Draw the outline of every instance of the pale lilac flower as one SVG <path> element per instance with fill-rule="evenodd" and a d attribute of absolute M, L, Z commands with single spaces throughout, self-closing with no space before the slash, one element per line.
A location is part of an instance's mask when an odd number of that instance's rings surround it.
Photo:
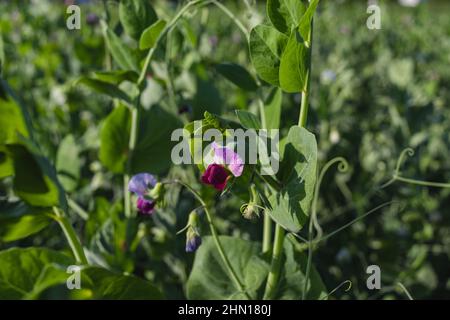
<path fill-rule="evenodd" d="M 148 173 L 141 173 L 134 175 L 129 182 L 128 186 L 128 190 L 131 192 L 135 193 L 138 197 L 143 197 L 155 186 L 157 182 L 156 178 L 152 175 Z"/>

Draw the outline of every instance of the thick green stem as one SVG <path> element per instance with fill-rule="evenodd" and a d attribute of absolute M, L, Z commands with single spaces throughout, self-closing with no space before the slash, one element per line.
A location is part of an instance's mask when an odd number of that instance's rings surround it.
<path fill-rule="evenodd" d="M 276 291 L 280 274 L 281 264 L 282 258 L 283 246 L 285 235 L 285 230 L 281 225 L 277 224 L 276 226 L 274 244 L 272 256 L 271 266 L 266 285 L 264 297 L 264 300 L 272 299 Z"/>
<path fill-rule="evenodd" d="M 236 287 L 240 293 L 244 294 L 247 299 L 251 300 L 250 295 L 246 292 L 243 284 L 239 279 L 230 262 L 224 250 L 213 222 L 212 216 L 209 211 L 206 204 L 202 198 L 193 188 L 186 184 L 176 179 L 175 182 L 183 186 L 190 191 L 201 204 L 203 206 L 208 224 L 210 228 L 211 234 L 215 243 L 217 249 L 223 261 L 228 272 Z"/>
<path fill-rule="evenodd" d="M 84 265 L 89 264 L 86 257 L 82 246 L 72 226 L 63 212 L 58 208 L 54 207 L 55 216 L 54 217 L 61 227 L 74 255 L 77 262 Z"/>
<path fill-rule="evenodd" d="M 264 216 L 263 236 L 263 244 L 262 253 L 266 253 L 270 252 L 271 247 L 272 227 L 272 223 L 270 215 L 267 213 L 265 213 Z"/>
<path fill-rule="evenodd" d="M 131 111 L 132 115 L 131 120 L 131 126 L 130 133 L 129 144 L 128 148 L 129 150 L 126 168 L 126 171 L 124 175 L 124 204 L 125 216 L 128 218 L 132 217 L 133 213 L 131 205 L 131 198 L 130 194 L 128 190 L 128 184 L 130 177 L 132 167 L 132 163 L 134 154 L 134 150 L 136 146 L 137 139 L 139 127 L 140 94 L 137 99 L 134 107 Z"/>

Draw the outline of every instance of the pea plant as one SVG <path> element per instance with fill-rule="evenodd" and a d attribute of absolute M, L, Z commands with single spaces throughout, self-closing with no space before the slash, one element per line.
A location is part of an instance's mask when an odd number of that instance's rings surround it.
<path fill-rule="evenodd" d="M 71 87 L 87 89 L 108 98 L 114 107 L 102 123 L 98 135 L 91 138 L 99 142 L 98 159 L 105 170 L 104 177 L 111 188 L 110 202 L 97 203 L 85 210 L 86 203 L 79 203 L 74 195 L 82 193 L 81 199 L 89 199 L 89 189 L 77 190 L 77 146 L 72 135 L 62 140 L 54 162 L 41 146 L 42 141 L 37 138 L 28 106 L 5 77 L 0 79 L 1 114 L 0 176 L 9 188 L 7 199 L 1 208 L 5 223 L 0 226 L 2 241 L 11 242 L 31 236 L 57 223 L 72 253 L 64 252 L 67 244 L 57 243 L 60 251 L 48 249 L 38 242 L 26 248 L 11 248 L 0 252 L 0 298 L 39 298 L 55 286 L 64 287 L 73 275 L 67 272 L 69 266 L 79 266 L 80 288 L 69 293 L 71 298 L 146 299 L 162 299 L 177 285 L 160 283 L 157 277 L 163 273 L 150 263 L 144 271 L 137 262 L 162 256 L 161 247 L 153 247 L 148 237 L 164 242 L 164 237 L 174 237 L 176 242 L 183 242 L 187 260 L 194 259 L 188 275 L 174 262 L 172 255 L 166 255 L 164 263 L 173 267 L 175 276 L 167 282 L 180 282 L 187 299 L 325 299 L 330 295 L 312 261 L 313 249 L 335 233 L 324 235 L 317 221 L 317 206 L 321 182 L 327 170 L 337 163 L 343 172 L 348 166 L 343 158 L 335 158 L 319 168 L 316 136 L 307 129 L 307 123 L 311 80 L 311 56 L 313 44 L 313 20 L 319 0 L 267 0 L 264 20 L 249 31 L 223 2 L 211 0 L 190 0 L 180 7 L 175 15 L 159 17 L 149 1 L 121 0 L 111 9 L 104 1 L 106 14 L 99 21 L 104 41 L 105 69 L 81 76 L 71 82 Z M 188 23 L 207 6 L 213 6 L 240 31 L 247 41 L 252 70 L 247 70 L 237 63 L 208 61 L 218 74 L 252 96 L 253 111 L 240 109 L 231 117 L 217 113 L 206 95 L 196 100 L 194 108 L 179 95 L 171 75 L 178 70 L 171 65 L 179 27 L 194 40 L 195 34 Z M 243 154 L 251 157 L 255 151 L 245 145 L 242 152 L 220 141 L 230 136 L 231 130 L 251 130 L 265 133 L 266 146 L 276 147 L 270 156 L 280 167 L 268 174 L 265 161 L 246 162 Z M 222 235 L 224 217 L 215 215 L 219 209 L 225 212 L 241 212 L 241 221 L 236 221 L 237 229 L 246 227 L 246 218 L 263 231 L 261 240 L 241 237 L 239 230 L 230 235 Z M 298 110 L 298 123 L 288 128 L 280 128 L 283 97 L 287 94 L 301 94 Z M 176 217 L 182 226 L 170 234 L 164 231 L 175 207 L 184 214 Z M 174 131 L 184 127 L 178 137 L 187 141 L 187 147 L 179 154 Z M 215 139 L 209 146 L 198 133 L 214 129 Z M 157 84 L 163 91 L 159 102 L 149 105 L 142 101 L 159 95 L 154 89 Z M 210 157 L 195 161 L 196 155 L 205 150 Z M 173 156 L 178 154 L 186 161 L 176 163 Z M 201 75 L 204 71 L 199 67 L 194 71 Z M 200 59 L 193 51 L 192 60 Z M 166 253 L 174 249 L 166 246 Z"/>

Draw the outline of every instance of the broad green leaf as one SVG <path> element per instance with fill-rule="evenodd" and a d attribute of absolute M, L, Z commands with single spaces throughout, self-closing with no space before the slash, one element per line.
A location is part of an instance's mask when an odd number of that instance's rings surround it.
<path fill-rule="evenodd" d="M 242 126 L 247 129 L 257 129 L 255 130 L 261 129 L 261 124 L 259 120 L 255 115 L 250 112 L 243 110 L 235 110 L 236 114 Z"/>
<path fill-rule="evenodd" d="M 86 77 L 80 77 L 75 83 L 75 85 L 80 84 L 85 85 L 99 93 L 107 95 L 113 98 L 117 98 L 129 103 L 131 103 L 131 99 L 125 92 L 120 89 L 115 85 L 108 82 L 103 81 Z"/>
<path fill-rule="evenodd" d="M 12 156 L 14 171 L 15 172 L 13 181 L 15 193 L 22 199 L 29 204 L 33 206 L 49 207 L 58 205 L 65 208 L 66 204 L 65 195 L 63 190 L 56 176 L 56 172 L 54 168 L 50 163 L 39 151 L 33 143 L 23 138 L 21 144 L 11 144 L 7 146 L 9 152 Z"/>
<path fill-rule="evenodd" d="M 281 32 L 285 34 L 290 35 L 292 29 L 298 26 L 301 18 L 305 12 L 308 5 L 306 0 L 267 0 L 267 7 L 266 5 L 267 14 L 272 24 Z"/>
<path fill-rule="evenodd" d="M 8 155 L 8 151 L 6 146 L 0 144 L 0 179 L 6 177 L 13 175 L 14 171 L 11 157 Z"/>
<path fill-rule="evenodd" d="M 289 231 L 297 233 L 303 226 L 307 220 L 314 191 L 317 175 L 317 143 L 314 135 L 302 127 L 294 126 L 289 131 L 285 147 L 282 151 L 282 161 L 280 165 L 279 177 L 282 184 L 282 188 L 280 192 L 272 195 L 269 199 L 272 207 L 270 214 L 273 219 Z"/>
<path fill-rule="evenodd" d="M 17 217 L 5 218 L 0 215 L 0 241 L 7 242 L 15 241 L 20 239 L 25 238 L 36 233 L 40 231 L 49 225 L 53 221 L 50 217 L 45 214 L 41 212 L 41 213 L 28 214 Z"/>
<path fill-rule="evenodd" d="M 142 33 L 147 27 L 151 25 L 157 20 L 157 16 L 155 11 L 148 0 L 120 0 L 119 9 L 119 14 L 120 20 L 127 34 L 138 41 Z"/>
<path fill-rule="evenodd" d="M 155 105 L 148 110 L 142 113 L 140 121 L 138 138 L 135 151 L 135 155 L 132 160 L 132 173 L 145 172 L 150 172 L 156 174 L 164 173 L 172 164 L 171 155 L 172 148 L 177 142 L 171 140 L 171 136 L 173 131 L 178 128 L 182 128 L 183 124 L 176 116 L 168 112 L 159 106 Z"/>
<path fill-rule="evenodd" d="M 58 178 L 61 184 L 67 192 L 74 191 L 78 183 L 79 177 L 80 179 L 81 161 L 79 155 L 79 149 L 73 136 L 69 134 L 62 140 L 60 144 L 57 152 L 56 165 L 56 169 L 58 173 Z"/>
<path fill-rule="evenodd" d="M 18 141 L 18 133 L 27 138 L 29 135 L 25 120 L 21 110 L 17 104 L 12 100 L 3 100 L 0 96 L 0 115 L 1 113 L 0 122 L 0 144 L 14 143 Z"/>
<path fill-rule="evenodd" d="M 240 65 L 233 63 L 222 63 L 217 65 L 216 66 L 216 70 L 223 76 L 231 82 L 240 88 L 247 91 L 255 91 L 258 87 L 254 79 L 246 69 Z"/>
<path fill-rule="evenodd" d="M 188 299 L 245 299 L 245 296 L 237 290 L 217 250 L 212 237 L 203 237 L 203 242 L 196 253 L 193 267 L 187 283 L 186 292 Z M 253 268 L 254 262 L 250 263 L 255 256 L 261 251 L 260 244 L 242 239 L 225 236 L 220 236 L 220 240 L 227 256 L 237 275 L 241 282 L 246 284 L 249 288 L 260 285 L 265 274 L 262 270 Z M 253 269 L 246 271 L 247 267 L 251 267 Z"/>
<path fill-rule="evenodd" d="M 101 81 L 110 83 L 114 85 L 118 85 L 123 82 L 126 81 L 135 82 L 138 80 L 138 76 L 140 76 L 134 71 L 102 71 L 98 72 L 94 72 L 94 76 L 96 80 L 97 79 Z"/>
<path fill-rule="evenodd" d="M 104 121 L 100 133 L 100 144 L 99 157 L 101 162 L 110 170 L 115 173 L 120 173 L 124 172 L 126 162 L 128 155 L 129 134 L 131 126 L 131 112 L 125 105 L 120 105 L 110 113 Z"/>
<path fill-rule="evenodd" d="M 281 58 L 279 74 L 280 87 L 285 91 L 290 93 L 303 91 L 306 83 L 307 73 L 307 66 L 309 57 L 308 54 L 309 51 L 300 36 L 299 32 L 295 29 L 291 34 L 291 35 Z"/>
<path fill-rule="evenodd" d="M 173 130 L 182 126 L 182 123 L 173 115 L 164 110 L 158 106 L 154 106 L 149 110 L 141 112 L 138 138 L 131 166 L 132 173 L 143 172 L 151 172 L 157 174 L 163 172 L 171 166 L 171 151 L 176 142 L 171 142 L 171 135 Z M 128 146 L 129 140 L 129 134 L 131 126 L 131 113 L 127 107 L 123 106 L 118 106 L 106 119 L 101 130 L 100 137 L 101 142 L 100 149 L 100 159 L 105 166 L 110 170 L 116 173 L 120 173 L 124 172 L 129 150 Z"/>
<path fill-rule="evenodd" d="M 286 237 L 284 243 L 284 260 L 278 288 L 274 298 L 281 300 L 297 300 L 302 298 L 306 279 L 307 259 L 307 255 L 299 252 L 295 250 L 294 246 L 290 237 Z M 305 299 L 313 300 L 324 299 L 327 295 L 327 291 L 318 272 L 312 264 L 311 266 Z"/>
<path fill-rule="evenodd" d="M 97 299 L 122 300 L 136 300 L 163 299 L 163 296 L 157 288 L 148 281 L 133 276 L 117 274 L 102 268 L 94 267 L 87 267 L 89 268 L 82 269 L 82 287 L 85 287 L 83 280 L 89 279 L 87 286 L 93 293 L 92 298 Z"/>
<path fill-rule="evenodd" d="M 66 269 L 67 266 L 75 263 L 73 259 L 63 254 L 43 248 L 29 248 L 25 249 L 13 248 L 0 252 L 0 299 L 29 299 L 38 298 L 43 291 L 53 286 L 65 283 L 68 276 Z"/>
<path fill-rule="evenodd" d="M 266 129 L 279 129 L 280 127 L 281 108 L 282 104 L 282 90 L 279 88 L 273 88 L 266 99 L 264 104 L 265 104 Z"/>
<path fill-rule="evenodd" d="M 281 56 L 288 41 L 288 37 L 271 26 L 260 24 L 251 30 L 249 42 L 250 54 L 252 63 L 261 79 L 275 86 L 279 86 L 279 72 Z"/>
<path fill-rule="evenodd" d="M 28 137 L 28 131 L 24 117 L 19 106 L 12 100 L 5 100 L 0 97 L 0 114 L 2 115 L 0 118 L 0 178 L 10 176 L 14 173 L 11 156 L 8 152 L 6 145 L 8 143 L 14 143 L 18 141 L 18 134 Z"/>
<path fill-rule="evenodd" d="M 153 48 L 158 38 L 165 27 L 167 23 L 166 21 L 162 20 L 158 20 L 150 26 L 149 27 L 145 29 L 140 38 L 139 43 L 139 48 L 142 50 Z"/>
<path fill-rule="evenodd" d="M 131 70 L 139 72 L 138 64 L 138 60 L 134 51 L 127 45 L 105 24 L 103 24 L 103 28 L 105 36 L 107 46 L 112 56 L 121 69 L 126 70 Z"/>

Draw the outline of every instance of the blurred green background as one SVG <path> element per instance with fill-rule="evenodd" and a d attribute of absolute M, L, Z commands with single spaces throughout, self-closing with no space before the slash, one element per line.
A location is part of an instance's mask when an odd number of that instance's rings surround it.
<path fill-rule="evenodd" d="M 314 263 L 329 291 L 347 279 L 353 281 L 352 289 L 347 292 L 341 289 L 332 295 L 337 299 L 405 299 L 405 294 L 396 283 L 401 282 L 416 299 L 450 299 L 450 189 L 417 186 L 397 182 L 383 189 L 379 187 L 391 178 L 397 159 L 404 148 L 412 147 L 416 153 L 402 166 L 402 176 L 423 180 L 450 182 L 450 2 L 427 0 L 414 7 L 401 6 L 397 1 L 378 1 L 381 9 L 381 30 L 370 30 L 366 27 L 367 1 L 321 1 L 314 27 L 312 94 L 308 128 L 318 136 L 320 164 L 337 156 L 347 158 L 351 170 L 344 174 L 328 172 L 322 185 L 318 213 L 325 235 L 382 203 L 392 200 L 401 201 L 405 206 L 399 213 L 398 206 L 387 206 L 330 238 L 314 252 Z M 0 28 L 4 51 L 3 76 L 29 106 L 38 141 L 46 154 L 58 165 L 58 153 L 68 153 L 75 164 L 75 178 L 65 183 L 72 197 L 91 214 L 86 222 L 74 214 L 71 218 L 84 242 L 99 259 L 113 269 L 131 271 L 164 287 L 168 298 L 183 298 L 183 285 L 192 265 L 192 256 L 184 252 L 184 239 L 175 236 L 175 232 L 184 227 L 187 211 L 194 201 L 182 193 L 172 192 L 168 208 L 141 224 L 142 240 L 133 256 L 122 253 L 124 224 L 120 221 L 122 180 L 105 169 L 98 160 L 99 130 L 102 121 L 113 108 L 112 100 L 72 84 L 78 76 L 103 69 L 109 63 L 100 26 L 94 16 L 105 17 L 106 9 L 112 22 L 118 20 L 116 1 L 78 1 L 82 14 L 82 30 L 67 30 L 64 0 L 15 1 L 0 1 Z M 217 73 L 213 66 L 217 62 L 230 61 L 242 64 L 251 70 L 246 39 L 231 21 L 215 8 L 209 7 L 188 14 L 171 35 L 171 50 L 160 52 L 144 95 L 143 106 L 159 103 L 175 114 L 186 109 L 191 111 L 178 116 L 185 122 L 200 118 L 205 109 L 232 117 L 234 109 L 257 110 L 254 97 L 235 87 Z M 262 223 L 243 220 L 238 209 L 241 202 L 230 197 L 218 205 L 220 232 L 255 240 L 261 239 Z M 11 243 L 0 236 L 0 248 L 36 245 L 58 249 L 65 248 L 65 242 L 56 224 L 32 237 Z M 249 29 L 264 18 L 264 1 L 224 1 Z M 297 121 L 300 96 L 285 94 L 283 98 L 282 134 Z M 366 267 L 373 264 L 381 266 L 382 290 L 369 291 L 366 286 Z M 183 1 L 153 1 L 158 16 L 171 17 Z M 193 168 L 172 167 L 167 175 L 180 175 L 194 183 L 198 180 Z M 0 210 L 7 211 L 10 181 L 4 179 L 0 185 Z M 46 294 L 47 298 L 64 297 L 64 293 L 54 290 Z M 175 96 L 169 98 L 166 88 L 173 85 Z M 175 98 L 177 111 L 170 102 Z"/>

